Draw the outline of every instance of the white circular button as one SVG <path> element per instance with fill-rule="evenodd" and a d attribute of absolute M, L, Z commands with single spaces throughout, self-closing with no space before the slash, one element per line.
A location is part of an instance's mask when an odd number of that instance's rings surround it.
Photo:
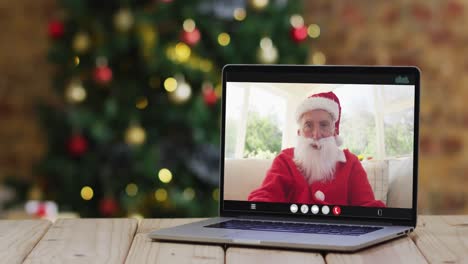
<path fill-rule="evenodd" d="M 326 214 L 329 214 L 330 210 L 330 209 L 327 205 L 322 206 L 322 210 L 321 208 L 322 214 L 328 215 Z"/>
<path fill-rule="evenodd" d="M 292 204 L 290 207 L 290 209 L 292 213 L 296 213 L 298 210 L 298 206 L 296 204 Z"/>
<path fill-rule="evenodd" d="M 319 207 L 317 205 L 313 205 L 311 208 L 311 212 L 314 214 L 317 214 L 319 211 Z"/>
<path fill-rule="evenodd" d="M 302 205 L 301 207 L 301 211 L 304 215 L 305 214 L 308 212 L 309 208 L 307 205 Z"/>

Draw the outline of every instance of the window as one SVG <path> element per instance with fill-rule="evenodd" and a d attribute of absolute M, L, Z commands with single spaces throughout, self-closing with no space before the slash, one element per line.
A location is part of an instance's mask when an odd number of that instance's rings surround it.
<path fill-rule="evenodd" d="M 348 149 L 355 154 L 381 159 L 398 156 L 412 155 L 413 147 L 414 123 L 414 86 L 388 85 L 344 85 L 334 90 L 335 94 L 339 97 L 342 107 L 342 117 L 340 125 L 340 134 L 344 142 L 343 147 Z"/>
<path fill-rule="evenodd" d="M 251 83 L 227 82 L 226 97 L 225 157 L 238 159 L 247 158 L 273 159 L 282 149 L 295 146 L 297 127 L 294 114 L 297 107 L 307 95 L 320 92 L 333 91 L 341 101 L 342 113 L 340 125 L 340 135 L 343 139 L 343 147 L 348 149 L 353 153 L 367 158 L 384 159 L 392 157 L 411 155 L 413 150 L 414 108 L 414 86 L 408 85 L 330 84 L 270 83 Z"/>
<path fill-rule="evenodd" d="M 261 87 L 268 84 L 246 84 L 230 83 L 227 90 L 226 121 L 226 139 L 225 152 L 226 158 L 257 158 L 270 159 L 275 157 L 282 150 L 282 131 L 284 127 L 286 112 L 286 100 L 276 93 L 274 87 Z"/>
<path fill-rule="evenodd" d="M 342 113 L 340 125 L 340 135 L 343 139 L 343 147 L 348 149 L 353 153 L 357 155 L 363 155 L 367 157 L 373 157 L 377 154 L 376 145 L 377 140 L 374 96 L 374 87 L 367 85 L 344 85 L 332 91 L 339 97 L 342 109 Z"/>
<path fill-rule="evenodd" d="M 408 108 L 401 111 L 386 114 L 384 117 L 385 150 L 386 156 L 399 156 L 407 154 L 412 154 L 413 150 L 414 124 L 414 112 L 413 108 Z"/>

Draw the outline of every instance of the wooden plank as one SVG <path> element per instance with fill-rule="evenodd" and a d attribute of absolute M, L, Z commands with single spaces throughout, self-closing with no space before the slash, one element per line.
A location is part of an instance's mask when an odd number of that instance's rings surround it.
<path fill-rule="evenodd" d="M 136 234 L 126 260 L 126 263 L 204 263 L 224 263 L 224 252 L 221 246 L 188 244 L 182 243 L 165 243 L 153 241 L 146 236 L 151 231 L 161 228 L 170 227 L 200 220 L 202 219 L 144 219 L 140 222 L 137 234 Z"/>
<path fill-rule="evenodd" d="M 174 218 L 170 219 L 168 218 L 166 219 L 143 219 L 140 221 L 138 226 L 137 233 L 149 233 L 154 230 L 171 227 L 175 226 L 194 222 L 199 221 L 206 219 L 207 218 Z"/>
<path fill-rule="evenodd" d="M 59 219 L 55 223 L 48 231 L 26 259 L 24 263 L 123 263 L 126 257 L 134 235 L 137 228 L 137 220 L 133 219 Z"/>
<path fill-rule="evenodd" d="M 377 263 L 381 264 L 386 263 L 427 263 L 424 257 L 413 242 L 409 237 L 405 237 L 394 240 L 352 253 L 328 253 L 325 258 L 327 263 Z"/>
<path fill-rule="evenodd" d="M 285 263 L 299 263 L 297 264 L 306 263 L 325 263 L 325 261 L 321 254 L 318 253 L 286 250 L 260 249 L 229 247 L 226 253 L 226 264 L 237 263 L 247 264 L 252 263 L 256 264 Z"/>
<path fill-rule="evenodd" d="M 22 263 L 23 261 L 46 232 L 51 225 L 51 222 L 47 220 L 0 220 L 0 262 L 5 263 Z"/>
<path fill-rule="evenodd" d="M 468 261 L 468 216 L 464 216 L 420 216 L 418 220 L 418 225 L 415 231 L 411 236 L 418 248 L 429 262 L 434 263 L 460 263 Z"/>

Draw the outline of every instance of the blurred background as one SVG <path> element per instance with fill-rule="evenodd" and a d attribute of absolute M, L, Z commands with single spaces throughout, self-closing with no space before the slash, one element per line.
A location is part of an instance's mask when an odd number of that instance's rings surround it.
<path fill-rule="evenodd" d="M 464 54 L 468 54 L 468 32 L 464 27 L 468 22 L 468 1 L 457 0 L 441 1 L 332 1 L 241 0 L 199 1 L 160 0 L 49 0 L 33 1 L 0 1 L 0 24 L 4 30 L 0 37 L 0 213 L 2 218 L 59 217 L 177 217 L 213 216 L 217 214 L 220 107 L 220 71 L 226 63 L 275 63 L 327 65 L 417 65 L 422 71 L 420 130 L 419 214 L 468 214 L 468 190 L 465 186 L 468 176 L 468 110 L 463 99 L 468 97 L 468 65 Z"/>

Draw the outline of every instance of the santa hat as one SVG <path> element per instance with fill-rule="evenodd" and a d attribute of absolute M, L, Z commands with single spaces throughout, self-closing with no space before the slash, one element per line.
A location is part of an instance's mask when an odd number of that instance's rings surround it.
<path fill-rule="evenodd" d="M 339 147 L 342 143 L 342 139 L 339 136 L 339 127 L 341 116 L 341 106 L 338 97 L 332 92 L 327 92 L 321 93 L 311 95 L 302 102 L 298 107 L 296 111 L 296 120 L 298 124 L 302 116 L 305 113 L 312 110 L 321 109 L 326 111 L 330 113 L 332 117 L 335 124 L 335 133 L 336 131 L 335 139 Z"/>

